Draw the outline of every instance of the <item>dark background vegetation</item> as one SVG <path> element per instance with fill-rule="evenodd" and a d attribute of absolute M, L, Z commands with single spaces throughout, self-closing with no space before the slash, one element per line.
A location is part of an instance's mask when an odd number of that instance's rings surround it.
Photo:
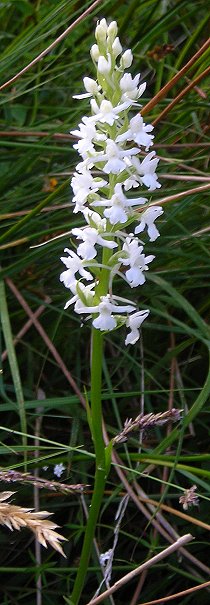
<path fill-rule="evenodd" d="M 77 160 L 69 131 L 75 128 L 87 110 L 87 101 L 73 101 L 72 95 L 83 91 L 82 76 L 95 76 L 89 55 L 97 19 L 117 20 L 123 48 L 132 48 L 134 56 L 132 74 L 140 72 L 148 85 L 142 101 L 144 106 L 178 72 L 206 41 L 208 18 L 206 0 L 134 0 L 113 2 L 101 1 L 95 10 L 81 20 L 63 40 L 19 78 L 0 91 L 1 148 L 0 153 L 0 208 L 1 292 L 3 372 L 0 376 L 0 435 L 1 469 L 26 470 L 23 452 L 27 453 L 27 471 L 48 479 L 56 479 L 53 473 L 54 465 L 62 462 L 66 467 L 61 480 L 70 483 L 88 483 L 91 491 L 93 469 L 92 446 L 85 413 L 71 378 L 83 395 L 89 388 L 90 330 L 88 324 L 81 327 L 79 319 L 71 310 L 62 310 L 69 294 L 58 281 L 62 267 L 59 259 L 69 242 L 69 235 L 57 238 L 78 224 L 78 216 L 72 214 L 69 182 Z M 123 467 L 131 486 L 134 479 L 150 498 L 170 507 L 169 511 L 161 510 L 163 517 L 162 527 L 182 535 L 190 531 L 196 539 L 186 549 L 194 559 L 175 554 L 148 571 L 134 596 L 138 581 L 133 581 L 115 595 L 114 603 L 142 603 L 178 592 L 209 580 L 209 529 L 199 522 L 209 523 L 209 373 L 207 324 L 209 309 L 209 279 L 208 128 L 208 78 L 204 77 L 155 126 L 155 149 L 160 158 L 158 173 L 162 188 L 152 195 L 153 201 L 171 197 L 164 204 L 164 214 L 159 223 L 161 238 L 147 246 L 148 253 L 157 255 L 146 283 L 134 297 L 152 310 L 144 328 L 141 344 L 125 350 L 123 329 L 106 338 L 103 390 L 105 423 L 110 437 L 118 432 L 126 419 L 138 415 L 143 397 L 145 413 L 164 411 L 171 406 L 191 413 L 175 433 L 163 427 L 144 434 L 140 453 L 138 435 L 118 449 Z M 68 541 L 65 545 L 66 560 L 50 549 L 37 554 L 32 536 L 26 531 L 12 533 L 2 526 L 0 538 L 1 605 L 50 605 L 63 603 L 63 595 L 71 591 L 80 555 L 85 514 L 81 496 L 51 492 L 48 488 L 38 491 L 23 481 L 10 485 L 2 481 L 1 489 L 16 491 L 15 502 L 32 508 L 38 502 L 39 509 L 51 511 Z M 11 78 L 47 47 L 90 6 L 90 2 L 47 0 L 6 0 L 0 3 L 0 84 Z M 113 568 L 112 582 L 171 543 L 154 526 L 154 516 L 146 504 L 151 520 L 147 519 L 130 499 L 121 527 Z M 107 487 L 96 536 L 100 552 L 104 552 L 112 546 L 115 511 L 125 490 L 113 464 Z M 210 53 L 206 50 L 194 65 L 145 116 L 145 121 L 153 122 L 186 85 L 205 71 L 208 65 Z M 180 495 L 193 484 L 197 485 L 201 505 L 186 512 L 194 517 L 193 523 L 181 517 Z M 101 573 L 97 555 L 93 554 L 82 603 L 89 601 L 101 580 Z M 45 305 L 38 319 L 45 332 L 40 333 L 34 323 L 23 333 L 14 349 L 12 341 L 29 319 L 29 309 L 34 314 L 41 305 Z M 182 604 L 209 603 L 209 590 L 205 589 L 174 601 Z M 38 595 L 37 577 L 43 589 Z M 89 494 L 85 498 L 88 507 Z"/>

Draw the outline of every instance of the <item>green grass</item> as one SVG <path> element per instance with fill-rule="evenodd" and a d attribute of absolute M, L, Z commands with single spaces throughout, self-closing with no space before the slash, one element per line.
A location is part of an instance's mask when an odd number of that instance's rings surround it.
<path fill-rule="evenodd" d="M 139 0 L 113 2 L 102 0 L 94 10 L 77 24 L 67 36 L 39 61 L 11 84 L 0 90 L 0 191 L 1 322 L 1 351 L 7 348 L 0 375 L 0 469 L 36 471 L 42 477 L 53 481 L 53 465 L 62 461 L 66 468 L 60 481 L 70 483 L 84 483 L 90 486 L 85 501 L 88 508 L 93 480 L 94 460 L 89 428 L 81 401 L 89 391 L 90 328 L 86 323 L 81 329 L 78 317 L 64 307 L 68 295 L 59 281 L 63 248 L 69 244 L 69 230 L 78 224 L 78 216 L 72 213 L 70 179 L 77 160 L 72 137 L 67 135 L 75 128 L 87 110 L 87 102 L 72 100 L 72 95 L 83 92 L 82 77 L 93 75 L 89 54 L 97 19 L 103 17 L 118 21 L 120 37 L 124 48 L 132 48 L 134 53 L 133 74 L 140 72 L 148 83 L 142 102 L 144 107 L 196 53 L 208 38 L 206 2 Z M 120 468 L 135 491 L 135 480 L 148 497 L 172 508 L 170 512 L 161 511 L 160 527 L 166 530 L 167 535 L 154 528 L 154 516 L 146 504 L 151 521 L 139 510 L 131 495 L 121 526 L 114 561 L 111 584 L 170 544 L 167 532 L 182 534 L 191 532 L 195 539 L 186 549 L 195 559 L 190 560 L 183 553 L 181 564 L 176 553 L 148 570 L 140 592 L 134 596 L 138 578 L 114 594 L 115 605 L 143 603 L 187 589 L 208 580 L 209 532 L 199 526 L 199 520 L 209 524 L 209 400 L 210 384 L 209 361 L 209 192 L 208 167 L 209 145 L 207 128 L 209 80 L 207 76 L 161 119 L 161 113 L 188 83 L 204 72 L 210 60 L 207 49 L 191 68 L 145 116 L 145 121 L 159 120 L 155 128 L 156 151 L 160 157 L 158 173 L 162 188 L 151 195 L 154 202 L 170 197 L 164 204 L 164 214 L 159 221 L 161 237 L 153 244 L 147 245 L 148 254 L 155 254 L 156 258 L 140 293 L 133 293 L 141 307 L 150 308 L 150 315 L 144 326 L 142 344 L 125 350 L 123 330 L 107 336 L 103 374 L 103 403 L 104 417 L 109 437 L 120 431 L 126 419 L 138 416 L 142 402 L 146 413 L 164 411 L 171 405 L 184 410 L 182 422 L 168 433 L 164 426 L 145 432 L 140 452 L 138 434 L 133 434 L 128 443 L 118 446 L 119 466 L 113 462 L 104 498 L 96 536 L 100 553 L 112 547 L 116 511 L 126 487 L 118 473 Z M 37 559 L 33 540 L 27 531 L 11 533 L 3 527 L 0 536 L 1 605 L 44 605 L 64 603 L 63 595 L 70 595 L 78 566 L 85 522 L 85 510 L 80 496 L 54 492 L 47 489 L 38 490 L 39 509 L 51 511 L 68 541 L 64 546 L 67 561 L 50 549 L 41 549 L 41 560 Z M 0 4 L 0 86 L 13 77 L 45 49 L 90 6 L 91 2 L 48 0 L 6 0 Z M 81 605 L 90 600 L 102 579 L 98 558 L 94 548 Z M 183 512 L 178 498 L 193 484 L 197 484 L 200 506 L 185 512 L 195 518 L 194 525 L 172 511 Z M 1 490 L 17 491 L 14 501 L 23 506 L 34 507 L 34 486 L 22 483 L 2 483 Z M 15 347 L 12 340 L 29 320 L 27 304 L 34 314 L 42 304 L 43 308 L 38 320 L 45 331 L 40 333 L 32 322 Z M 209 590 L 203 589 L 173 602 L 196 605 L 199 598 L 204 605 L 209 602 Z M 42 586 L 41 597 L 36 584 L 39 575 Z M 16 298 L 19 291 L 22 302 Z"/>

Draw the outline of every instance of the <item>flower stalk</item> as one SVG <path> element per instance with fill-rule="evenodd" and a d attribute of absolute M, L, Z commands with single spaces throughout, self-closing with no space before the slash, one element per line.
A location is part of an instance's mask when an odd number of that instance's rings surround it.
<path fill-rule="evenodd" d="M 145 275 L 155 257 L 144 253 L 145 237 L 154 242 L 160 234 L 154 222 L 164 211 L 158 206 L 150 206 L 147 197 L 137 194 L 136 190 L 142 187 L 150 192 L 160 187 L 156 173 L 158 161 L 154 150 L 145 154 L 153 144 L 153 126 L 144 123 L 141 114 L 130 116 L 131 109 L 140 107 L 139 100 L 146 87 L 146 82 L 140 83 L 140 73 L 134 77 L 126 71 L 132 65 L 133 57 L 130 48 L 124 52 L 117 34 L 117 25 L 115 21 L 109 24 L 103 19 L 97 24 L 95 33 L 96 41 L 90 52 L 96 71 L 96 80 L 86 76 L 83 80 L 85 92 L 74 98 L 90 99 L 91 115 L 83 117 L 77 129 L 70 132 L 79 140 L 74 146 L 81 157 L 71 181 L 73 192 L 74 213 L 82 213 L 85 223 L 83 227 L 72 229 L 72 235 L 78 243 L 76 252 L 68 248 L 63 251 L 68 255 L 61 258 L 66 268 L 59 277 L 72 294 L 65 306 L 65 310 L 73 304 L 75 313 L 92 320 L 91 383 L 91 398 L 88 418 L 95 450 L 95 481 L 78 572 L 70 601 L 70 605 L 77 605 L 84 583 L 111 457 L 112 442 L 105 448 L 103 437 L 101 396 L 103 344 L 104 334 L 123 327 L 129 329 L 125 338 L 125 346 L 136 344 L 140 336 L 141 325 L 150 313 L 148 309 L 139 310 L 134 300 L 120 296 L 115 290 L 119 285 L 119 278 L 123 279 L 124 285 L 133 289 L 145 283 Z M 143 149 L 143 160 L 138 159 Z M 133 188 L 134 194 L 129 194 Z"/>
<path fill-rule="evenodd" d="M 88 517 L 79 567 L 71 598 L 70 603 L 76 605 L 78 602 L 83 588 L 94 537 L 97 522 L 105 487 L 106 475 L 107 475 L 105 451 L 102 428 L 102 415 L 101 392 L 102 370 L 103 346 L 103 334 L 98 330 L 92 327 L 91 374 L 91 399 L 90 424 L 95 452 L 95 474 L 93 494 Z"/>

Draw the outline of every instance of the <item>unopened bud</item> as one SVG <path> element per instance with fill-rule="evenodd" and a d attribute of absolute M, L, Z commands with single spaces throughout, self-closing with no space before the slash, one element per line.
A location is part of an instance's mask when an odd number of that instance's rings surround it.
<path fill-rule="evenodd" d="M 108 55 L 108 61 L 104 56 L 100 56 L 98 60 L 98 69 L 99 73 L 104 74 L 104 75 L 110 72 L 111 68 L 111 58 L 109 54 Z"/>
<path fill-rule="evenodd" d="M 107 29 L 107 24 L 106 19 L 102 19 L 98 24 L 96 27 L 95 34 L 96 39 L 98 42 L 102 42 L 102 43 L 106 41 Z"/>
<path fill-rule="evenodd" d="M 122 51 L 122 47 L 120 41 L 118 37 L 117 36 L 112 45 L 112 50 L 115 58 L 116 58 L 120 55 Z"/>
<path fill-rule="evenodd" d="M 97 82 L 94 80 L 88 77 L 84 77 L 83 81 L 85 89 L 87 92 L 92 94 L 95 95 L 99 92 L 99 88 Z"/>
<path fill-rule="evenodd" d="M 113 42 L 117 35 L 118 29 L 116 21 L 112 21 L 108 27 L 107 32 L 108 37 L 109 35 L 110 42 Z"/>
<path fill-rule="evenodd" d="M 123 54 L 121 58 L 121 66 L 125 69 L 129 68 L 131 65 L 133 60 L 133 56 L 131 51 L 132 50 L 128 49 Z"/>
<path fill-rule="evenodd" d="M 100 52 L 97 44 L 95 44 L 91 47 L 90 52 L 90 54 L 93 61 L 98 62 L 99 56 L 100 56 Z"/>

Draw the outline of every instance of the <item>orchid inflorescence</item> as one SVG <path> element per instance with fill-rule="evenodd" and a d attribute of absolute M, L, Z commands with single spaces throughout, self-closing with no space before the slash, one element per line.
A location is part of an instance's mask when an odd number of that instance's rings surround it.
<path fill-rule="evenodd" d="M 145 281 L 145 273 L 154 256 L 144 254 L 144 243 L 137 236 L 146 230 L 152 243 L 160 235 L 154 221 L 164 212 L 160 206 L 149 205 L 146 197 L 127 197 L 126 193 L 143 185 L 150 191 L 160 187 L 155 170 L 158 163 L 155 151 L 146 153 L 153 144 L 152 125 L 145 124 L 140 113 L 130 118 L 129 111 L 133 106 L 139 108 L 139 100 L 146 87 L 146 82 L 139 85 L 140 73 L 133 78 L 130 73 L 125 72 L 132 64 L 133 57 L 130 48 L 124 52 L 117 34 L 117 25 L 114 20 L 108 25 L 104 18 L 96 26 L 95 36 L 97 44 L 93 45 L 90 52 L 97 74 L 97 79 L 83 77 L 85 93 L 75 97 L 79 99 L 90 98 L 91 117 L 84 116 L 77 129 L 70 132 L 78 138 L 78 142 L 74 145 L 82 159 L 77 166 L 71 182 L 73 193 L 74 213 L 82 213 L 86 222 L 85 226 L 72 229 L 72 234 L 79 242 L 76 251 L 67 248 L 63 251 L 68 255 L 61 258 L 67 269 L 59 277 L 73 295 L 64 306 L 66 310 L 72 303 L 77 314 L 92 316 L 92 326 L 101 331 L 110 331 L 124 324 L 130 329 L 125 340 L 126 345 L 133 344 L 138 340 L 140 326 L 149 313 L 148 309 L 138 310 L 134 302 L 113 294 L 113 281 L 115 276 L 121 277 L 132 288 L 142 285 Z M 143 147 L 144 157 L 141 162 L 138 156 Z M 130 228 L 134 222 L 134 233 Z M 146 209 L 141 208 L 147 202 Z"/>

